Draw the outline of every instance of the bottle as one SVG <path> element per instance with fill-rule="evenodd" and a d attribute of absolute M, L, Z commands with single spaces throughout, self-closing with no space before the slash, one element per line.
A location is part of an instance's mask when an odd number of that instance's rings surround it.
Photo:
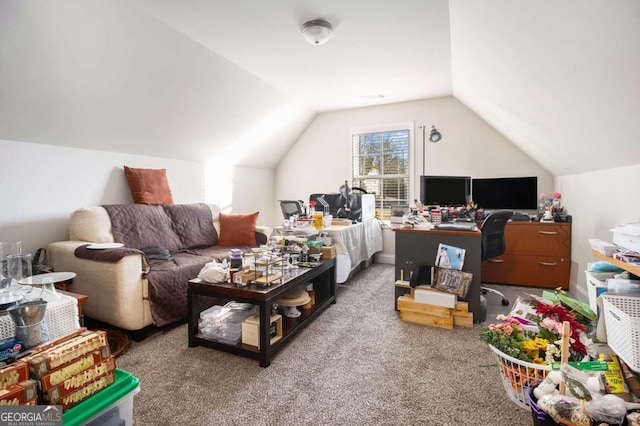
<path fill-rule="evenodd" d="M 442 218 L 441 211 L 436 209 L 432 210 L 431 211 L 431 216 L 430 220 L 432 224 L 437 225 L 441 223 L 442 222 Z"/>
<path fill-rule="evenodd" d="M 230 268 L 238 270 L 242 268 L 242 251 L 238 249 L 232 249 L 229 251 L 230 261 Z"/>
<path fill-rule="evenodd" d="M 313 227 L 317 230 L 321 230 L 323 229 L 324 215 L 323 211 L 315 210 L 313 214 Z"/>

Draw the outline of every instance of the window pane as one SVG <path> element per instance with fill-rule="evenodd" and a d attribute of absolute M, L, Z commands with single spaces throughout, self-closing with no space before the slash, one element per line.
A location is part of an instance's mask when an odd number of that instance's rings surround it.
<path fill-rule="evenodd" d="M 384 131 L 352 135 L 353 174 L 352 178 L 353 186 L 361 188 L 376 195 L 376 207 L 382 211 L 383 217 L 388 217 L 388 208 L 393 205 L 408 205 L 410 193 L 409 182 L 409 129 Z"/>

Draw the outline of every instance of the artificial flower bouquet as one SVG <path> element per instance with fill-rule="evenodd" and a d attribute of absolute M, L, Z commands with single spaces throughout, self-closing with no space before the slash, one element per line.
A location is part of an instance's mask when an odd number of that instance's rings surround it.
<path fill-rule="evenodd" d="M 590 334 L 595 331 L 595 316 L 589 309 L 585 309 L 579 302 L 566 296 L 559 292 L 545 292 L 542 297 L 528 295 L 524 298 L 519 298 L 514 308 L 509 315 L 499 315 L 496 323 L 482 326 L 480 334 L 481 339 L 503 353 L 519 360 L 535 364 L 548 365 L 556 361 L 560 361 L 561 353 L 563 322 L 568 320 L 570 327 L 569 361 L 583 361 L 597 356 Z"/>

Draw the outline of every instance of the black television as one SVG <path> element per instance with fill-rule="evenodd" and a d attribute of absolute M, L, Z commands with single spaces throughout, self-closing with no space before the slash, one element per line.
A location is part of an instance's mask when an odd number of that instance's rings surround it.
<path fill-rule="evenodd" d="M 424 175 L 420 177 L 420 200 L 424 206 L 448 206 L 453 207 L 462 206 L 467 203 L 471 193 L 471 177 L 467 176 L 426 176 Z"/>
<path fill-rule="evenodd" d="M 538 196 L 537 181 L 537 177 L 508 177 L 504 178 L 474 178 L 472 181 L 472 198 L 474 202 L 478 204 L 478 207 L 487 210 L 507 209 L 514 210 L 533 210 L 537 209 L 537 200 Z"/>

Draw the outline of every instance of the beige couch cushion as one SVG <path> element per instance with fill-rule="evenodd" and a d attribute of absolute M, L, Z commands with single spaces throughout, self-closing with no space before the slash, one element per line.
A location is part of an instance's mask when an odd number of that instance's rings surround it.
<path fill-rule="evenodd" d="M 111 223 L 109 215 L 103 207 L 99 206 L 94 207 L 84 208 L 78 209 L 71 214 L 69 226 L 70 240 L 75 241 L 84 241 L 100 243 L 106 243 L 115 242 L 111 230 Z"/>

